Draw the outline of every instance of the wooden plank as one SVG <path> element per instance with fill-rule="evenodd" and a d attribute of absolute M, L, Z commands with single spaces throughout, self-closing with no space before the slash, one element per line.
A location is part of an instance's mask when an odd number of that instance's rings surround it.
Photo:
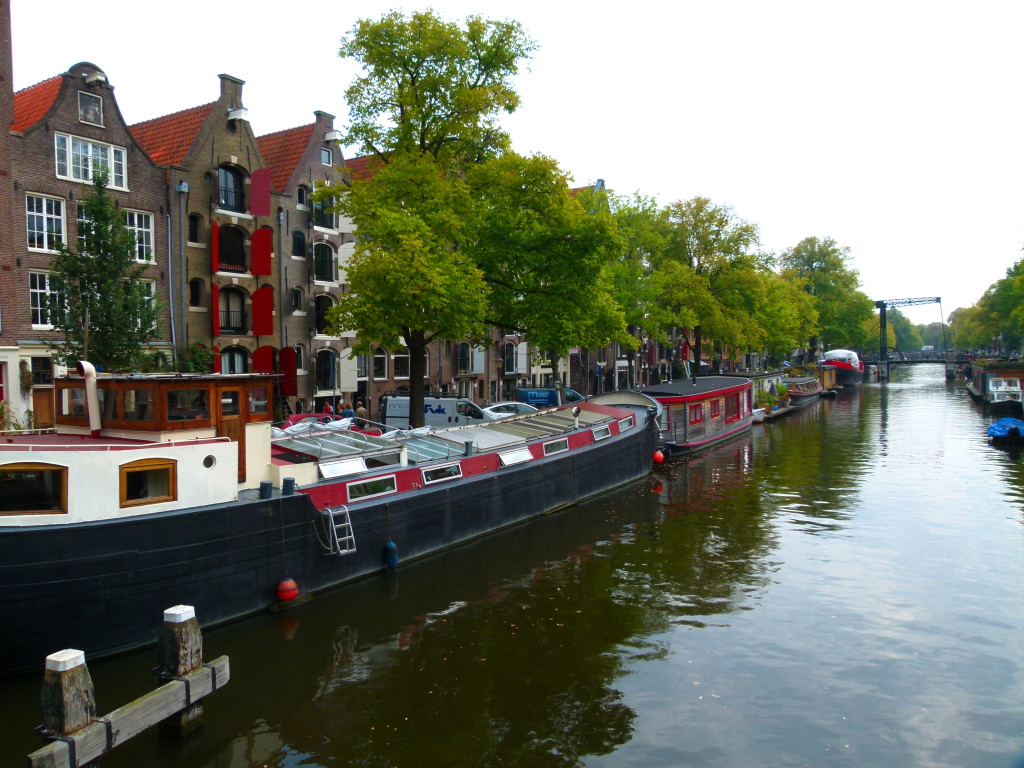
<path fill-rule="evenodd" d="M 159 688 L 112 712 L 106 717 L 111 723 L 112 741 L 111 748 L 129 739 L 170 716 L 186 708 L 187 704 L 185 683 L 178 681 L 170 681 Z M 107 751 L 107 726 L 102 722 L 96 721 L 67 737 L 75 741 L 76 763 L 70 763 L 70 746 L 58 740 L 27 756 L 31 768 L 76 768 L 100 757 Z M 204 666 L 185 676 L 189 681 L 192 703 L 213 692 L 213 672 Z M 216 671 L 216 689 L 223 687 L 230 679 L 229 657 L 223 655 L 209 663 Z"/>

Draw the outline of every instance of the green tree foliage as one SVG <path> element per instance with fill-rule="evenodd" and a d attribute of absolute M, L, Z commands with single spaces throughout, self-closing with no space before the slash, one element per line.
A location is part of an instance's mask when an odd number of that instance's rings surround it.
<path fill-rule="evenodd" d="M 917 330 L 922 340 L 922 345 L 931 345 L 938 351 L 944 350 L 950 345 L 951 339 L 951 335 L 949 326 L 940 322 L 935 322 L 925 325 L 922 324 L 917 326 Z"/>
<path fill-rule="evenodd" d="M 660 322 L 693 327 L 695 354 L 700 360 L 702 341 L 705 336 L 733 346 L 761 348 L 766 334 L 756 323 L 755 315 L 764 298 L 764 284 L 758 259 L 751 251 L 758 243 L 757 227 L 734 216 L 730 208 L 714 204 L 707 198 L 697 197 L 687 201 L 679 201 L 666 206 L 665 215 L 669 227 L 668 244 L 663 256 L 653 264 L 655 272 L 666 274 L 653 277 L 658 286 L 655 303 L 670 309 L 661 315 Z"/>
<path fill-rule="evenodd" d="M 535 346 L 548 352 L 557 381 L 557 360 L 573 346 L 592 347 L 618 342 L 629 347 L 635 340 L 627 332 L 624 314 L 612 296 L 609 268 L 622 253 L 613 218 L 604 201 L 587 195 L 572 195 L 566 175 L 551 158 L 537 155 L 528 158 L 509 152 L 467 169 L 466 179 L 473 192 L 474 204 L 468 218 L 469 239 L 464 249 L 471 253 L 490 289 L 490 324 L 527 335 Z"/>
<path fill-rule="evenodd" d="M 909 352 L 919 351 L 923 345 L 922 338 L 915 325 L 898 309 L 890 308 L 887 312 L 887 327 L 894 332 L 894 346 L 897 351 L 905 354 Z"/>
<path fill-rule="evenodd" d="M 1024 261 L 1018 261 L 1008 268 L 1005 277 L 992 284 L 974 307 L 956 310 L 951 317 L 954 333 L 955 346 L 959 349 L 990 349 L 999 355 L 1021 350 L 1024 339 Z"/>
<path fill-rule="evenodd" d="M 501 153 L 510 143 L 496 121 L 501 112 L 513 112 L 520 101 L 511 81 L 535 47 L 517 23 L 468 18 L 464 26 L 442 20 L 428 10 L 410 15 L 392 12 L 377 20 L 360 20 L 341 44 L 340 55 L 356 60 L 365 70 L 345 92 L 352 119 L 345 142 L 379 158 L 384 166 L 369 180 L 353 182 L 350 189 L 323 189 L 318 194 L 335 196 L 339 209 L 351 217 L 360 233 L 355 254 L 345 269 L 353 292 L 344 296 L 328 317 L 334 331 L 355 330 L 360 334 L 357 350 L 367 351 L 375 344 L 407 346 L 410 356 L 410 412 L 413 425 L 422 425 L 426 346 L 433 338 L 481 338 L 489 293 L 480 270 L 463 248 L 463 221 L 472 201 L 461 177 L 466 166 Z"/>
<path fill-rule="evenodd" d="M 797 282 L 813 297 L 818 316 L 819 336 L 811 339 L 812 350 L 820 344 L 826 349 L 847 347 L 861 348 L 871 343 L 870 324 L 874 311 L 874 302 L 859 290 L 859 275 L 849 267 L 849 251 L 830 238 L 808 237 L 782 255 L 780 261 L 783 276 L 790 281 Z"/>
<path fill-rule="evenodd" d="M 767 270 L 763 273 L 764 285 L 764 298 L 757 310 L 756 321 L 765 333 L 764 348 L 768 359 L 779 361 L 786 359 L 792 349 L 804 346 L 817 332 L 817 311 L 814 307 L 813 297 L 805 290 L 800 282 L 785 279 L 773 271 Z"/>
<path fill-rule="evenodd" d="M 106 189 L 107 172 L 96 172 L 92 188 L 80 199 L 81 213 L 79 225 L 79 240 L 72 246 L 60 242 L 51 261 L 49 318 L 54 329 L 62 334 L 62 340 L 50 344 L 55 360 L 70 365 L 79 360 L 88 360 L 101 369 L 128 372 L 139 370 L 146 358 L 145 345 L 156 336 L 157 306 L 141 279 L 146 266 L 136 261 L 137 245 L 135 235 L 126 227 L 123 216 Z"/>
<path fill-rule="evenodd" d="M 425 360 L 427 345 L 434 339 L 481 338 L 484 334 L 483 319 L 487 311 L 489 291 L 480 269 L 458 246 L 462 238 L 463 223 L 471 203 L 465 183 L 459 176 L 440 174 L 432 155 L 397 155 L 369 182 L 356 184 L 345 200 L 345 208 L 359 225 L 360 236 L 346 270 L 354 291 L 342 295 L 327 316 L 334 333 L 357 328 L 360 336 L 354 351 L 366 353 L 377 343 L 393 349 L 404 345 L 409 351 L 413 425 L 422 420 L 422 384 L 426 377 Z"/>
<path fill-rule="evenodd" d="M 443 157 L 477 160 L 509 147 L 509 139 L 496 120 L 501 112 L 511 113 L 519 106 L 519 97 L 511 81 L 536 47 L 517 22 L 484 20 L 477 16 L 468 17 L 464 26 L 442 20 L 429 10 L 407 16 L 396 10 L 377 20 L 360 20 L 342 42 L 339 55 L 358 61 L 366 71 L 345 91 L 352 122 L 345 143 L 359 146 L 362 153 L 388 157 L 394 152 L 411 152 Z"/>

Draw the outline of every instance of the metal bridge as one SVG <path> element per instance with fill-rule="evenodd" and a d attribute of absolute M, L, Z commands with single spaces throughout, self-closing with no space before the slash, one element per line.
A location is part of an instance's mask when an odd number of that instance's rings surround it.
<path fill-rule="evenodd" d="M 922 298 L 908 298 L 881 300 L 875 302 L 875 306 L 879 311 L 879 363 L 887 364 L 889 359 L 887 340 L 887 323 L 886 312 L 888 308 L 936 303 L 940 304 L 940 319 L 941 317 L 941 297 L 924 297 Z M 945 333 L 945 324 L 943 320 L 943 333 Z"/>

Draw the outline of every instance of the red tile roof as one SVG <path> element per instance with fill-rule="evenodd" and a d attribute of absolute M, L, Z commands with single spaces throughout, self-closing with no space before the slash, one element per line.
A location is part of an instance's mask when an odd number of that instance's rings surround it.
<path fill-rule="evenodd" d="M 308 145 L 316 124 L 309 124 L 257 137 L 259 148 L 264 160 L 271 171 L 272 189 L 276 192 L 283 192 L 297 165 Z"/>
<path fill-rule="evenodd" d="M 61 74 L 19 91 L 14 94 L 14 117 L 10 130 L 23 131 L 35 124 L 45 115 L 58 95 L 63 79 Z"/>
<path fill-rule="evenodd" d="M 132 125 L 129 129 L 136 140 L 155 162 L 166 165 L 181 164 L 214 105 L 209 103 Z"/>
<path fill-rule="evenodd" d="M 372 178 L 375 174 L 383 165 L 383 161 L 377 155 L 370 155 L 346 159 L 345 164 L 353 181 L 364 181 Z"/>

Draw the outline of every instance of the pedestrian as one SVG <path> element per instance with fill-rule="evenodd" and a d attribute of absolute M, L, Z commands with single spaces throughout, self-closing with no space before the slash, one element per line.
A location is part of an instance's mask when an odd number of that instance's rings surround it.
<path fill-rule="evenodd" d="M 367 417 L 367 412 L 361 401 L 356 401 L 355 414 L 357 420 L 356 425 L 359 428 L 364 428 Z"/>
<path fill-rule="evenodd" d="M 329 400 L 325 400 L 323 406 L 322 413 L 328 415 L 333 414 L 333 408 Z"/>
<path fill-rule="evenodd" d="M 340 414 L 341 418 L 354 418 L 356 414 L 352 407 L 350 402 L 346 402 L 343 404 L 343 408 Z"/>

